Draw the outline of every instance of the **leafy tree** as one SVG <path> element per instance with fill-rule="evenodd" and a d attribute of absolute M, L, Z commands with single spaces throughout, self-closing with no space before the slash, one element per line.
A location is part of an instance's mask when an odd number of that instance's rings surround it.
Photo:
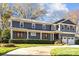
<path fill-rule="evenodd" d="M 1 6 L 2 8 L 0 10 L 1 22 L 1 27 L 2 25 L 1 30 L 1 35 L 2 41 L 5 37 L 5 39 L 9 39 L 10 37 L 9 24 L 9 20 L 11 16 L 12 12 L 10 9 L 9 10 L 5 4 L 2 4 Z M 5 9 L 6 7 L 7 9 L 8 10 Z M 7 11 L 4 11 L 5 10 Z"/>

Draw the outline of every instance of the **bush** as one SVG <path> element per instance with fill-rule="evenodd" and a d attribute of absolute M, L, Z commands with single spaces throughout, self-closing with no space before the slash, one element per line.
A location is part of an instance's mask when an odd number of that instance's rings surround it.
<path fill-rule="evenodd" d="M 79 40 L 75 40 L 75 44 L 79 44 Z"/>
<path fill-rule="evenodd" d="M 56 44 L 65 44 L 61 41 L 63 40 L 57 40 L 53 43 Z"/>
<path fill-rule="evenodd" d="M 44 40 L 27 40 L 19 39 L 21 40 L 18 39 L 14 39 L 16 40 L 11 40 L 11 43 L 22 43 L 35 44 L 54 44 L 54 41 Z"/>
<path fill-rule="evenodd" d="M 15 44 L 11 43 L 7 43 L 9 44 L 0 44 L 0 47 L 16 47 Z"/>
<path fill-rule="evenodd" d="M 10 31 L 11 30 L 7 29 L 3 32 L 3 38 L 6 39 L 10 39 Z"/>

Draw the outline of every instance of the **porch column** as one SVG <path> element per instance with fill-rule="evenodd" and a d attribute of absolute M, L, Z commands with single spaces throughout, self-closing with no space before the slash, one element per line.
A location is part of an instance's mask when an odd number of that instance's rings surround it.
<path fill-rule="evenodd" d="M 54 32 L 53 34 L 53 41 L 54 39 Z"/>
<path fill-rule="evenodd" d="M 13 39 L 13 32 L 12 28 L 10 32 L 11 34 L 11 39 Z"/>
<path fill-rule="evenodd" d="M 13 32 L 12 25 L 12 21 L 10 21 L 10 29 L 11 39 L 13 39 Z"/>
<path fill-rule="evenodd" d="M 60 31 L 61 27 L 60 29 L 60 23 L 59 26 L 58 30 Z"/>
<path fill-rule="evenodd" d="M 59 35 L 59 41 L 61 38 L 59 33 Z"/>
<path fill-rule="evenodd" d="M 54 40 L 53 39 L 52 36 L 54 35 L 50 34 L 50 41 Z"/>
<path fill-rule="evenodd" d="M 42 32 L 40 32 L 40 38 L 42 41 Z"/>
<path fill-rule="evenodd" d="M 27 30 L 27 39 L 29 39 L 29 32 Z"/>

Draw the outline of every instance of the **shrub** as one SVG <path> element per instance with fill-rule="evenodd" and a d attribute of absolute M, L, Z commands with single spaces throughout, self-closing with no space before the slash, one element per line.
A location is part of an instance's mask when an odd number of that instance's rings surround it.
<path fill-rule="evenodd" d="M 22 43 L 35 44 L 54 44 L 54 41 L 44 40 L 27 40 L 19 39 L 21 40 L 18 39 L 14 39 L 16 40 L 11 40 L 11 43 Z"/>
<path fill-rule="evenodd" d="M 79 40 L 75 40 L 75 44 L 79 44 Z"/>
<path fill-rule="evenodd" d="M 56 44 L 66 44 L 62 42 L 62 40 L 57 40 L 53 43 Z"/>
<path fill-rule="evenodd" d="M 0 44 L 0 47 L 16 47 L 15 44 L 11 43 L 7 43 L 9 44 Z"/>
<path fill-rule="evenodd" d="M 6 39 L 10 39 L 10 30 L 8 29 L 6 29 L 3 34 L 3 38 Z"/>

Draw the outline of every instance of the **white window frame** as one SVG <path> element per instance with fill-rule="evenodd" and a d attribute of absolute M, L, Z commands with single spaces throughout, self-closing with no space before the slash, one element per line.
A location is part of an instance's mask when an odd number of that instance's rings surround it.
<path fill-rule="evenodd" d="M 36 36 L 36 33 L 35 32 L 31 32 L 31 36 Z"/>
<path fill-rule="evenodd" d="M 32 23 L 32 29 L 35 29 L 35 23 Z"/>
<path fill-rule="evenodd" d="M 43 29 L 46 29 L 46 25 L 44 23 L 42 26 Z"/>
<path fill-rule="evenodd" d="M 23 28 L 24 26 L 24 22 L 20 22 L 20 27 Z M 22 26 L 21 27 L 21 25 L 22 25 Z"/>

